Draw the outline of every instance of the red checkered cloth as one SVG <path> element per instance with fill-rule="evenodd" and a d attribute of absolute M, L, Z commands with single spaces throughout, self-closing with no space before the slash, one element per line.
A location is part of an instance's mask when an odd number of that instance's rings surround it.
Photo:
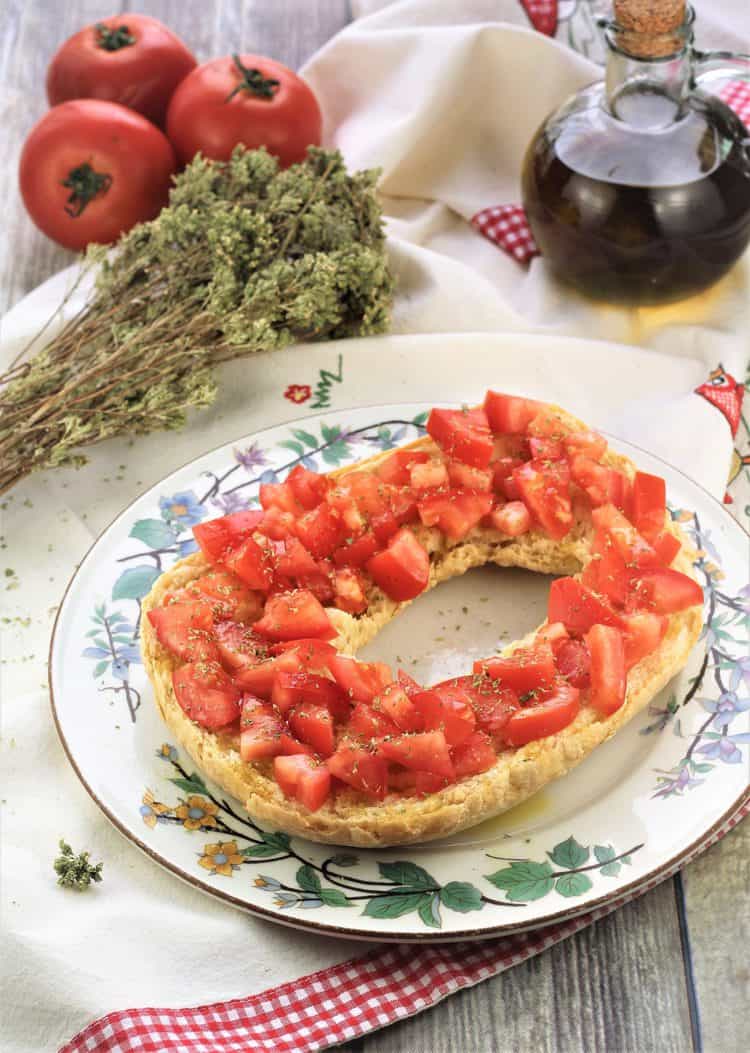
<path fill-rule="evenodd" d="M 750 83 L 733 79 L 719 93 L 719 97 L 732 108 L 745 125 L 750 129 Z"/>
<path fill-rule="evenodd" d="M 547 35 L 554 36 L 557 30 L 558 14 L 558 0 L 522 0 L 520 1 L 535 29 Z"/>
<path fill-rule="evenodd" d="M 497 205 L 480 211 L 473 216 L 471 222 L 483 235 L 520 263 L 527 263 L 534 257 L 540 254 L 528 224 L 525 211 L 521 205 Z"/>
<path fill-rule="evenodd" d="M 607 906 L 562 923 L 508 937 L 473 944 L 380 946 L 361 958 L 347 961 L 247 998 L 186 1009 L 149 1008 L 115 1011 L 95 1021 L 64 1046 L 59 1053 L 272 1053 L 309 1053 L 348 1041 L 425 1010 L 451 994 L 485 980 L 545 950 L 596 921 L 673 875 L 680 867 L 719 840 L 750 812 L 749 799 L 728 820 L 711 832 L 689 856 L 631 894 L 610 902 Z"/>

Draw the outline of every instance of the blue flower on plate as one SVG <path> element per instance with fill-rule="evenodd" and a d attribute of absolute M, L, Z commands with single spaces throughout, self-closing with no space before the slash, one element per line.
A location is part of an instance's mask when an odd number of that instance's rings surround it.
<path fill-rule="evenodd" d="M 739 764 L 743 757 L 738 745 L 750 743 L 750 734 L 724 735 L 705 745 L 698 748 L 697 752 L 708 758 L 716 759 L 726 764 Z"/>
<path fill-rule="evenodd" d="M 160 748 L 156 751 L 156 755 L 159 759 L 175 763 L 178 759 L 178 751 L 168 743 L 163 743 Z"/>
<path fill-rule="evenodd" d="M 267 465 L 268 461 L 266 455 L 257 443 L 253 443 L 244 449 L 234 449 L 233 453 L 236 461 L 248 471 Z"/>
<path fill-rule="evenodd" d="M 750 699 L 740 699 L 734 691 L 728 691 L 721 694 L 717 700 L 705 699 L 700 700 L 702 707 L 708 712 L 716 714 L 712 722 L 713 726 L 719 730 L 726 728 L 734 719 L 737 715 L 750 709 Z"/>
<path fill-rule="evenodd" d="M 162 517 L 166 522 L 179 524 L 183 527 L 190 527 L 201 522 L 205 514 L 205 510 L 192 490 L 178 492 L 170 497 L 163 497 L 159 499 L 159 505 Z"/>
<path fill-rule="evenodd" d="M 730 689 L 736 692 L 742 683 L 750 690 L 750 655 L 737 659 L 733 666 L 730 681 Z"/>
<path fill-rule="evenodd" d="M 182 541 L 178 542 L 179 553 L 180 557 L 184 557 L 196 551 L 199 546 L 192 536 Z"/>
<path fill-rule="evenodd" d="M 237 492 L 231 492 L 218 495 L 212 499 L 212 503 L 222 515 L 226 515 L 241 511 L 245 511 L 248 506 L 248 501 L 247 497 Z"/>

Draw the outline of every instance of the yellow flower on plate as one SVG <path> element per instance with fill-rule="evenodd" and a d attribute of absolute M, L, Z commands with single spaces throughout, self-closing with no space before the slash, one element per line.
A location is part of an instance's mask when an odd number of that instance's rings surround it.
<path fill-rule="evenodd" d="M 197 795 L 190 795 L 186 801 L 175 809 L 175 815 L 182 820 L 185 828 L 189 830 L 195 830 L 208 827 L 216 827 L 216 815 L 218 811 L 218 807 L 204 797 Z"/>
<path fill-rule="evenodd" d="M 142 800 L 142 804 L 139 811 L 145 824 L 150 828 L 154 828 L 160 815 L 168 815 L 171 811 L 170 807 L 159 802 L 154 798 L 152 792 L 147 789 L 144 793 Z"/>
<path fill-rule="evenodd" d="M 232 875 L 232 870 L 237 868 L 243 861 L 243 856 L 238 853 L 236 841 L 231 841 L 204 845 L 204 853 L 198 860 L 199 864 L 213 874 Z"/>

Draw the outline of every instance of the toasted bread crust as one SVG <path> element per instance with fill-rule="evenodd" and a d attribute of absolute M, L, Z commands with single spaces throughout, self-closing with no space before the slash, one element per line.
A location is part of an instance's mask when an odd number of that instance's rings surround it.
<path fill-rule="evenodd" d="M 283 795 L 273 776 L 270 762 L 246 763 L 241 760 L 236 735 L 207 731 L 191 721 L 178 704 L 172 685 L 172 672 L 181 663 L 160 645 L 147 616 L 141 621 L 141 643 L 144 665 L 153 686 L 157 708 L 170 730 L 204 773 L 242 803 L 251 816 L 276 828 L 315 841 L 363 847 L 379 847 L 428 841 L 455 833 L 520 804 L 550 782 L 567 773 L 646 706 L 686 662 L 702 628 L 702 609 L 695 607 L 671 616 L 668 631 L 658 648 L 630 670 L 625 704 L 608 719 L 584 705 L 574 722 L 559 733 L 500 754 L 492 768 L 423 798 L 394 793 L 377 803 L 350 789 L 338 793 L 313 813 Z M 495 531 L 479 527 L 458 543 L 447 542 L 438 531 L 421 528 L 416 532 L 431 554 L 430 586 L 487 563 L 525 568 L 551 574 L 576 574 L 589 557 L 590 523 L 581 516 L 569 535 L 559 543 L 534 530 L 517 538 L 503 538 Z M 337 610 L 328 611 L 340 634 L 335 643 L 340 652 L 354 654 L 408 603 L 395 603 L 372 585 L 368 610 L 356 618 Z M 211 568 L 200 552 L 179 561 L 158 579 L 143 603 L 143 614 L 162 603 L 164 596 L 206 573 Z M 683 544 L 672 567 L 694 577 L 690 548 L 678 527 L 667 518 L 664 527 L 677 535 Z M 632 476 L 636 468 L 628 459 L 609 451 L 604 462 Z M 330 474 L 335 477 L 376 467 L 387 453 Z M 411 443 L 411 448 L 436 450 L 430 438 Z M 586 427 L 561 410 L 560 417 L 578 430 Z M 510 652 L 525 641 L 517 641 L 504 650 Z"/>

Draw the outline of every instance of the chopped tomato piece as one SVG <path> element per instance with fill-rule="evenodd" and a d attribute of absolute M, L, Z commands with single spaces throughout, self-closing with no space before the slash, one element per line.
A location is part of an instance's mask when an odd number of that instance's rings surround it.
<path fill-rule="evenodd" d="M 295 531 L 297 536 L 310 553 L 317 558 L 329 556 L 341 543 L 345 533 L 345 529 L 338 513 L 325 503 L 322 503 L 296 520 Z"/>
<path fill-rule="evenodd" d="M 262 614 L 263 602 L 262 596 L 256 591 L 251 591 L 235 576 L 225 571 L 214 571 L 198 578 L 187 587 L 190 594 L 210 603 L 211 610 L 215 620 L 230 618 L 239 621 L 254 621 Z"/>
<path fill-rule="evenodd" d="M 493 497 L 488 493 L 472 493 L 463 491 L 451 490 L 447 492 L 429 496 L 418 503 L 419 517 L 425 526 L 436 526 L 448 537 L 454 540 L 459 540 L 467 535 L 492 509 Z"/>
<path fill-rule="evenodd" d="M 306 672 L 316 672 L 328 671 L 331 658 L 336 655 L 336 650 L 331 644 L 319 639 L 303 639 L 284 641 L 273 644 L 268 647 L 269 653 L 276 656 L 289 651 L 296 657 L 302 670 Z"/>
<path fill-rule="evenodd" d="M 423 689 L 421 685 L 403 669 L 399 669 L 397 675 L 398 682 L 403 687 L 410 699 L 417 693 L 422 691 Z"/>
<path fill-rule="evenodd" d="M 524 463 L 523 459 L 514 457 L 503 457 L 491 463 L 493 474 L 493 488 L 500 496 L 511 501 L 520 499 L 520 493 L 517 484 L 513 478 L 513 473 L 515 469 Z"/>
<path fill-rule="evenodd" d="M 283 545 L 277 557 L 277 568 L 279 573 L 287 577 L 299 580 L 310 574 L 318 574 L 318 565 L 312 555 L 296 537 L 288 537 L 283 540 Z"/>
<path fill-rule="evenodd" d="M 658 564 L 658 557 L 652 546 L 640 534 L 628 519 L 611 503 L 592 510 L 592 520 L 596 529 L 608 533 L 629 568 L 654 566 Z"/>
<path fill-rule="evenodd" d="M 445 788 L 451 780 L 425 771 L 409 771 L 398 772 L 402 779 L 412 776 L 414 783 L 414 792 L 420 796 L 425 796 L 439 791 Z M 394 782 L 394 776 L 392 773 L 390 781 Z"/>
<path fill-rule="evenodd" d="M 333 639 L 338 634 L 320 603 L 309 590 L 298 589 L 269 597 L 265 605 L 263 617 L 254 624 L 255 632 L 272 640 L 293 640 L 303 638 Z"/>
<path fill-rule="evenodd" d="M 386 759 L 366 749 L 355 748 L 350 746 L 341 746 L 326 762 L 330 774 L 351 786 L 373 797 L 380 799 L 385 798 L 388 788 L 388 767 Z"/>
<path fill-rule="evenodd" d="M 330 662 L 330 670 L 336 681 L 343 689 L 351 700 L 370 703 L 393 679 L 390 668 L 385 663 L 377 662 L 369 663 L 361 662 L 354 658 L 342 655 L 336 655 Z"/>
<path fill-rule="evenodd" d="M 630 585 L 631 574 L 623 556 L 609 533 L 596 529 L 591 547 L 592 557 L 584 569 L 581 579 L 585 585 L 601 594 L 614 604 L 621 606 L 625 603 Z"/>
<path fill-rule="evenodd" d="M 556 655 L 556 662 L 559 673 L 574 687 L 581 689 L 588 687 L 590 680 L 590 657 L 588 649 L 584 641 L 576 639 L 568 639 L 560 648 Z"/>
<path fill-rule="evenodd" d="M 550 587 L 548 602 L 548 622 L 561 621 L 570 632 L 579 635 L 585 634 L 592 625 L 599 623 L 621 627 L 622 621 L 618 613 L 600 596 L 575 579 L 567 577 L 554 580 Z"/>
<path fill-rule="evenodd" d="M 264 514 L 262 520 L 257 528 L 258 532 L 271 539 L 277 541 L 283 540 L 293 534 L 296 518 L 294 514 L 284 511 L 277 507 L 271 507 Z"/>
<path fill-rule="evenodd" d="M 221 560 L 226 551 L 236 547 L 256 529 L 263 516 L 261 511 L 254 510 L 235 513 L 193 526 L 192 531 L 194 536 L 205 556 L 212 563 Z"/>
<path fill-rule="evenodd" d="M 489 465 L 493 450 L 493 442 L 487 418 L 483 411 L 472 411 L 441 409 L 432 409 L 427 422 L 427 432 L 448 456 L 478 468 L 485 468 Z"/>
<path fill-rule="evenodd" d="M 459 745 L 453 749 L 452 756 L 456 777 L 461 778 L 481 773 L 492 767 L 498 759 L 491 740 L 483 731 L 475 731 Z"/>
<path fill-rule="evenodd" d="M 605 625 L 594 625 L 586 635 L 586 641 L 590 654 L 590 702 L 602 715 L 610 715 L 622 706 L 625 700 L 627 686 L 625 652 L 625 644 L 623 634 L 619 629 Z"/>
<path fill-rule="evenodd" d="M 300 509 L 289 482 L 283 483 L 261 483 L 259 490 L 259 497 L 262 508 L 267 511 L 272 508 L 276 508 L 286 513 L 299 514 Z"/>
<path fill-rule="evenodd" d="M 531 516 L 527 507 L 522 501 L 511 501 L 502 507 L 495 509 L 491 514 L 491 525 L 500 532 L 511 537 L 519 536 L 529 531 L 531 527 Z"/>
<path fill-rule="evenodd" d="M 287 756 L 294 755 L 305 754 L 310 757 L 316 757 L 315 751 L 307 744 L 301 742 L 285 731 L 280 735 L 280 754 Z"/>
<path fill-rule="evenodd" d="M 546 643 L 536 643 L 531 646 L 518 648 L 511 654 L 505 657 L 499 656 L 474 662 L 474 674 L 482 675 L 486 673 L 492 678 L 500 681 L 521 695 L 547 686 L 552 682 L 556 674 L 554 654 L 550 645 Z"/>
<path fill-rule="evenodd" d="M 187 662 L 218 659 L 218 653 L 213 636 L 213 616 L 209 606 L 199 602 L 173 602 L 165 606 L 154 608 L 148 612 L 148 618 L 156 633 L 159 642 L 173 654 Z"/>
<path fill-rule="evenodd" d="M 477 726 L 492 737 L 498 736 L 514 711 L 519 708 L 518 696 L 511 688 L 485 674 L 455 678 L 447 683 L 463 690 L 473 706 Z"/>
<path fill-rule="evenodd" d="M 594 507 L 613 503 L 620 511 L 624 509 L 629 497 L 630 483 L 623 473 L 615 469 L 603 466 L 591 458 L 583 455 L 575 455 L 570 458 L 570 468 L 573 481 L 585 491 Z"/>
<path fill-rule="evenodd" d="M 398 486 L 407 486 L 410 482 L 410 474 L 413 466 L 426 463 L 430 460 L 429 452 L 403 449 L 394 451 L 376 467 L 375 474 L 382 480 L 387 483 Z"/>
<path fill-rule="evenodd" d="M 512 715 L 505 728 L 503 735 L 505 742 L 511 746 L 519 747 L 531 742 L 557 733 L 569 725 L 576 717 L 580 708 L 580 693 L 578 689 L 565 683 L 559 683 L 553 693 L 542 701 L 520 709 Z"/>
<path fill-rule="evenodd" d="M 346 727 L 346 732 L 366 740 L 393 734 L 398 734 L 400 729 L 383 713 L 379 712 L 367 703 L 359 702 L 354 708 Z"/>
<path fill-rule="evenodd" d="M 492 490 L 493 486 L 493 468 L 482 469 L 470 466 L 459 461 L 449 461 L 447 471 L 451 486 L 459 490 L 485 492 Z"/>
<path fill-rule="evenodd" d="M 340 609 L 355 615 L 362 613 L 367 609 L 368 605 L 364 583 L 361 576 L 356 569 L 349 567 L 341 567 L 335 571 L 334 577 L 335 605 Z"/>
<path fill-rule="evenodd" d="M 175 694 L 179 704 L 188 717 L 208 730 L 216 730 L 234 722 L 240 714 L 240 691 L 224 671 L 218 662 L 199 662 L 183 664 L 174 671 L 172 680 Z"/>
<path fill-rule="evenodd" d="M 329 606 L 333 604 L 335 593 L 333 579 L 333 564 L 328 560 L 318 560 L 316 572 L 303 575 L 297 580 L 298 586 L 311 592 L 322 605 Z"/>
<path fill-rule="evenodd" d="M 572 431 L 571 426 L 563 420 L 559 409 L 552 405 L 543 403 L 541 408 L 530 423 L 527 429 L 529 437 L 542 437 L 556 441 L 563 441 Z"/>
<path fill-rule="evenodd" d="M 596 431 L 573 431 L 564 438 L 563 445 L 569 457 L 581 454 L 596 461 L 600 460 L 607 450 L 607 443 L 605 438 Z"/>
<path fill-rule="evenodd" d="M 234 680 L 241 688 L 254 695 L 266 699 L 270 699 L 277 674 L 284 672 L 296 672 L 299 667 L 298 659 L 294 653 L 284 653 L 276 657 L 260 661 L 256 664 L 249 664 L 238 667 L 234 673 Z"/>
<path fill-rule="evenodd" d="M 245 696 L 241 703 L 240 730 L 240 754 L 243 761 L 250 762 L 263 758 L 272 757 L 282 752 L 281 736 L 284 731 L 284 725 L 277 711 L 269 704 L 253 696 Z"/>
<path fill-rule="evenodd" d="M 324 804 L 330 793 L 330 774 L 326 766 L 303 754 L 301 755 L 276 757 L 274 761 L 274 776 L 285 796 L 296 800 L 311 811 L 316 811 Z"/>
<path fill-rule="evenodd" d="M 628 670 L 645 657 L 655 651 L 666 634 L 669 624 L 669 619 L 667 615 L 648 612 L 638 612 L 624 615 L 625 661 Z"/>
<path fill-rule="evenodd" d="M 351 708 L 345 692 L 336 682 L 327 677 L 305 672 L 278 671 L 275 678 L 271 695 L 271 700 L 283 714 L 287 712 L 293 707 L 309 703 L 326 707 L 336 717 L 342 719 L 348 718 Z"/>
<path fill-rule="evenodd" d="M 549 644 L 556 655 L 564 642 L 570 638 L 566 628 L 562 622 L 549 622 L 540 628 L 535 635 L 535 640 L 539 642 L 545 642 Z"/>
<path fill-rule="evenodd" d="M 357 567 L 362 566 L 378 551 L 379 545 L 377 538 L 371 533 L 366 533 L 355 539 L 349 539 L 341 546 L 333 551 L 333 561 L 338 566 L 352 566 Z"/>
<path fill-rule="evenodd" d="M 410 769 L 427 772 L 450 779 L 454 777 L 454 769 L 445 735 L 440 731 L 430 731 L 386 737 L 379 742 L 379 751 L 387 759 Z"/>
<path fill-rule="evenodd" d="M 561 442 L 553 439 L 541 437 L 533 437 L 529 439 L 529 447 L 532 459 L 545 460 L 561 460 L 565 455 L 565 448 Z"/>
<path fill-rule="evenodd" d="M 490 427 L 495 434 L 517 433 L 525 433 L 532 420 L 536 417 L 544 404 L 538 401 L 504 394 L 492 391 L 488 391 L 485 398 L 484 407 Z"/>
<path fill-rule="evenodd" d="M 442 731 L 450 747 L 457 746 L 468 738 L 476 728 L 476 717 L 470 700 L 460 686 L 453 686 L 449 683 L 437 685 L 414 696 L 413 703 L 421 718 L 422 725 L 426 731 Z"/>
<path fill-rule="evenodd" d="M 415 598 L 426 588 L 429 580 L 429 556 L 426 550 L 408 528 L 403 528 L 396 533 L 389 542 L 386 549 L 372 557 L 365 566 L 374 582 L 392 599 L 399 602 Z"/>
<path fill-rule="evenodd" d="M 642 608 L 664 614 L 675 613 L 703 603 L 703 592 L 699 584 L 686 575 L 670 568 L 646 568 L 639 571 L 633 581 L 633 590 L 629 599 L 636 608 Z"/>
<path fill-rule="evenodd" d="M 649 540 L 657 554 L 660 564 L 664 566 L 668 566 L 672 563 L 682 546 L 680 539 L 666 528 L 661 532 Z"/>
<path fill-rule="evenodd" d="M 308 744 L 319 754 L 325 758 L 333 753 L 335 744 L 333 716 L 325 706 L 308 703 L 296 707 L 289 712 L 288 717 L 289 726 L 294 735 L 303 742 Z"/>
<path fill-rule="evenodd" d="M 666 485 L 663 478 L 643 472 L 637 471 L 633 482 L 630 511 L 633 524 L 646 539 L 651 540 L 664 530 L 666 511 Z"/>
<path fill-rule="evenodd" d="M 324 499 L 330 487 L 329 480 L 324 476 L 308 470 L 301 465 L 297 465 L 290 473 L 286 480 L 296 500 L 304 509 L 311 510 L 318 506 Z"/>
<path fill-rule="evenodd" d="M 227 620 L 217 623 L 215 630 L 216 644 L 222 663 L 231 673 L 250 665 L 255 665 L 268 658 L 268 651 L 266 642 L 258 638 L 248 625 Z"/>
<path fill-rule="evenodd" d="M 275 570 L 274 555 L 272 549 L 261 546 L 253 537 L 248 537 L 235 549 L 230 550 L 224 557 L 224 561 L 228 569 L 243 581 L 249 588 L 267 592 L 271 587 Z"/>
<path fill-rule="evenodd" d="M 443 462 L 438 460 L 432 460 L 416 464 L 411 468 L 409 484 L 413 490 L 429 490 L 447 486 L 449 481 L 448 470 Z"/>
<path fill-rule="evenodd" d="M 551 537 L 559 540 L 567 534 L 573 525 L 573 515 L 571 501 L 567 483 L 553 464 L 564 463 L 533 460 L 523 464 L 514 470 L 513 477 L 517 484 L 524 502 L 534 518 Z"/>
<path fill-rule="evenodd" d="M 392 682 L 384 688 L 372 702 L 372 708 L 378 713 L 382 713 L 402 731 L 413 731 L 422 730 L 423 724 L 421 713 L 404 689 L 398 682 Z"/>

